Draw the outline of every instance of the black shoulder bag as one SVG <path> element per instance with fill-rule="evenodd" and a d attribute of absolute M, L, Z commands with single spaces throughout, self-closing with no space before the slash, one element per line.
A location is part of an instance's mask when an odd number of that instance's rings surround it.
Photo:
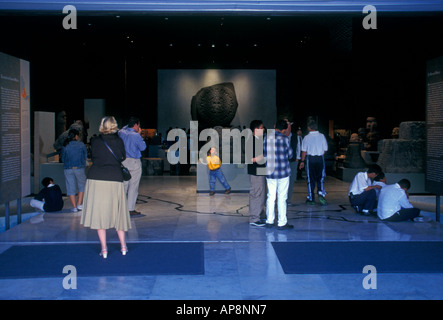
<path fill-rule="evenodd" d="M 101 135 L 101 139 L 105 145 L 112 154 L 114 157 L 119 163 L 121 167 L 121 170 L 123 178 L 124 181 L 128 181 L 131 179 L 131 175 L 129 171 L 121 162 L 115 155 L 111 148 L 109 146 L 105 141 Z"/>

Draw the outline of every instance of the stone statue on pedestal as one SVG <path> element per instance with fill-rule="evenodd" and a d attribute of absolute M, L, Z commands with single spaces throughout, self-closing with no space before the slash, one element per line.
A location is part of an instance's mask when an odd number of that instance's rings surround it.
<path fill-rule="evenodd" d="M 399 139 L 383 139 L 380 152 L 381 151 L 377 164 L 381 166 L 384 172 L 397 173 L 421 173 L 425 171 L 426 155 L 426 122 L 422 121 L 412 121 L 408 122 L 401 122 L 399 129 Z"/>
<path fill-rule="evenodd" d="M 351 136 L 349 145 L 346 152 L 346 157 L 343 164 L 345 168 L 365 168 L 366 164 L 364 160 L 361 155 L 362 148 L 359 136 L 357 133 L 353 133 Z"/>

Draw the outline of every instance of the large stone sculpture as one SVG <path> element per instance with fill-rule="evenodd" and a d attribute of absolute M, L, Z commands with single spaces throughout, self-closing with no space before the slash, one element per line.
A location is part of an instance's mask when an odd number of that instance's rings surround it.
<path fill-rule="evenodd" d="M 361 147 L 361 143 L 359 137 L 357 133 L 353 133 L 351 136 L 350 142 L 346 152 L 346 157 L 344 161 L 344 167 L 347 168 L 365 168 L 366 164 L 364 160 L 361 155 L 362 148 Z"/>
<path fill-rule="evenodd" d="M 384 172 L 397 173 L 421 173 L 425 171 L 426 153 L 426 122 L 416 121 L 409 122 L 401 122 L 399 130 L 399 139 L 385 139 L 382 141 L 381 152 L 377 164 L 381 166 Z"/>
<path fill-rule="evenodd" d="M 65 111 L 62 111 L 57 114 L 56 123 L 56 137 L 58 137 L 64 132 L 67 130 L 67 116 Z"/>
<path fill-rule="evenodd" d="M 235 116 L 238 104 L 233 83 L 229 82 L 226 82 L 202 88 L 192 97 L 191 110 L 192 119 L 199 121 L 199 128 L 220 126 L 225 127 L 229 127 L 232 121 Z"/>
<path fill-rule="evenodd" d="M 380 134 L 378 130 L 378 122 L 376 118 L 374 117 L 367 117 L 366 130 L 365 149 L 367 150 L 376 151 L 378 148 L 378 143 L 380 139 Z"/>

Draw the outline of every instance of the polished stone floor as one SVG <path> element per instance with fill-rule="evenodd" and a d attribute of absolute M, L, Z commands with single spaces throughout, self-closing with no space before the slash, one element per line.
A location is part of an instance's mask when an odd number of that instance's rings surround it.
<path fill-rule="evenodd" d="M 272 241 L 349 241 L 388 240 L 402 241 L 417 240 L 443 241 L 442 223 L 435 222 L 434 214 L 426 212 L 427 222 L 384 223 L 372 216 L 368 217 L 357 215 L 350 207 L 346 196 L 349 183 L 327 176 L 326 186 L 328 206 L 305 206 L 306 184 L 304 180 L 295 183 L 292 201 L 294 205 L 288 208 L 288 221 L 295 229 L 282 231 L 250 226 L 248 222 L 248 193 L 217 194 L 211 198 L 206 194 L 196 193 L 196 176 L 157 176 L 155 177 L 142 177 L 137 207 L 143 214 L 132 218 L 132 229 L 127 233 L 128 247 L 134 242 L 189 242 L 198 241 L 204 243 L 205 275 L 173 275 L 118 277 L 78 277 L 76 289 L 64 289 L 62 283 L 64 275 L 60 270 L 60 278 L 16 279 L 0 279 L 0 299 L 91 299 L 226 300 L 262 299 L 271 300 L 316 299 L 443 299 L 443 274 L 377 274 L 377 289 L 365 289 L 361 283 L 367 274 L 285 274 L 271 245 Z M 52 214 L 38 214 L 5 232 L 0 233 L 0 253 L 15 244 L 69 243 L 95 242 L 99 251 L 98 239 L 95 231 L 84 228 L 79 224 L 80 213 L 69 213 L 70 204 L 66 199 L 64 213 Z M 108 241 L 117 243 L 118 239 L 114 230 L 108 230 Z"/>

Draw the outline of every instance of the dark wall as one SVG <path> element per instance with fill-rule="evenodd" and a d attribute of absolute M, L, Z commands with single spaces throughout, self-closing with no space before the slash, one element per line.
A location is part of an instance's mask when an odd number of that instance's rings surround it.
<path fill-rule="evenodd" d="M 131 115 L 139 115 L 144 127 L 156 127 L 157 112 L 157 69 L 162 68 L 208 68 L 275 69 L 277 74 L 277 106 L 279 113 L 291 116 L 297 125 L 304 125 L 308 116 L 317 116 L 323 128 L 327 129 L 328 122 L 331 118 L 337 127 L 355 130 L 366 125 L 366 117 L 375 116 L 379 121 L 380 130 L 386 137 L 401 121 L 425 120 L 425 66 L 428 59 L 443 55 L 443 14 L 430 13 L 378 14 L 378 30 L 366 30 L 361 26 L 362 15 L 318 15 L 290 17 L 274 17 L 270 20 L 260 17 L 209 17 L 199 16 L 173 17 L 166 19 L 162 16 L 123 16 L 117 20 L 114 16 L 79 16 L 78 30 L 64 30 L 62 26 L 63 16 L 46 16 L 8 15 L 0 13 L 1 34 L 0 51 L 31 62 L 31 111 L 68 111 L 68 122 L 83 118 L 83 98 L 106 98 L 107 113 L 114 115 L 123 122 Z"/>

